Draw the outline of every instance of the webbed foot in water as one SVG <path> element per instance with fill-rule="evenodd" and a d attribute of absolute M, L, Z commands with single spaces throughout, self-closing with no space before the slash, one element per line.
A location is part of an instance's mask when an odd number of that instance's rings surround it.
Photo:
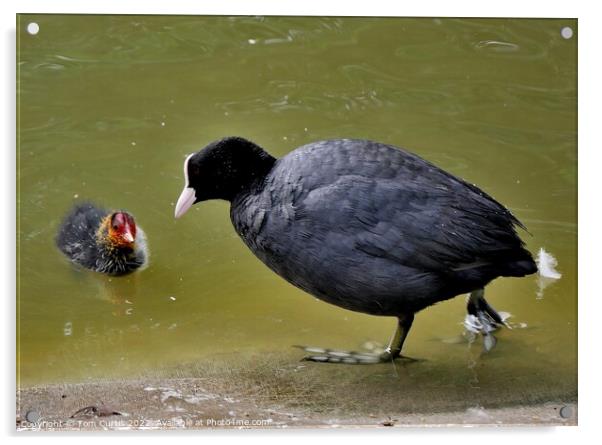
<path fill-rule="evenodd" d="M 399 355 L 394 358 L 390 351 L 386 350 L 384 352 L 378 353 L 367 351 L 346 351 L 329 349 L 314 347 L 295 345 L 295 346 L 311 354 L 301 359 L 304 361 L 309 361 L 325 363 L 360 364 L 369 364 L 386 363 L 398 359 L 414 362 L 421 360 Z"/>
<path fill-rule="evenodd" d="M 478 289 L 470 294 L 467 305 L 467 309 L 468 313 L 464 321 L 464 326 L 467 331 L 477 334 L 483 334 L 483 346 L 485 353 L 490 351 L 497 345 L 497 338 L 492 334 L 502 326 L 510 327 L 505 321 L 509 315 L 505 313 L 499 313 L 492 308 L 484 298 L 484 293 L 483 289 Z"/>
<path fill-rule="evenodd" d="M 413 322 L 414 314 L 405 314 L 399 316 L 396 330 L 387 348 L 383 350 L 377 350 L 375 346 L 370 347 L 371 351 L 361 352 L 336 350 L 303 346 L 296 346 L 311 354 L 302 360 L 326 363 L 361 364 L 373 364 L 390 362 L 398 358 L 413 361 L 419 360 L 400 355 L 405 340 Z"/>

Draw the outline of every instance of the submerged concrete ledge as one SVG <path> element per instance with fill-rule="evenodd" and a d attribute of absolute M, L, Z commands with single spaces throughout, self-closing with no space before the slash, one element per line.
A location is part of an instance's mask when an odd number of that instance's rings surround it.
<path fill-rule="evenodd" d="M 576 380 L 566 380 L 566 370 L 550 369 L 534 380 L 530 367 L 504 367 L 502 360 L 489 359 L 470 369 L 457 363 L 431 361 L 374 365 L 339 365 L 299 362 L 295 354 L 265 353 L 233 357 L 229 354 L 208 361 L 189 363 L 158 371 L 151 375 L 77 383 L 46 384 L 20 388 L 17 392 L 16 418 L 18 430 L 176 429 L 203 428 L 372 427 L 469 425 L 577 425 Z M 496 374 L 504 379 L 491 380 L 490 372 Z M 444 375 L 450 376 L 442 383 Z"/>

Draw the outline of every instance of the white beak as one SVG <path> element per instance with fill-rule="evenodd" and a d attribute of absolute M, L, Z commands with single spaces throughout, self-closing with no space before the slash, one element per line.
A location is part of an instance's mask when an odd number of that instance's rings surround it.
<path fill-rule="evenodd" d="M 132 234 L 128 231 L 123 235 L 123 239 L 127 242 L 130 243 L 134 242 L 134 238 Z"/>
<path fill-rule="evenodd" d="M 196 193 L 194 189 L 190 187 L 185 187 L 182 192 L 176 204 L 175 211 L 175 219 L 180 217 L 187 212 L 189 208 L 193 205 L 196 199 Z"/>

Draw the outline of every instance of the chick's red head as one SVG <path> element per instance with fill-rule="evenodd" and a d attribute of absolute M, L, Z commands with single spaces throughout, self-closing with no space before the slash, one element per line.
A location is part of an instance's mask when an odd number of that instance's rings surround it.
<path fill-rule="evenodd" d="M 136 236 L 136 225 L 133 217 L 126 212 L 120 212 L 116 212 L 111 215 L 110 223 L 108 229 L 108 236 L 113 244 L 122 247 L 130 246 L 134 243 Z"/>

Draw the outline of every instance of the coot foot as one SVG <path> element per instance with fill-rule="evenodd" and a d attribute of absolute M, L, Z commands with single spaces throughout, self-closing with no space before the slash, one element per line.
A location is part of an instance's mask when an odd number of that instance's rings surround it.
<path fill-rule="evenodd" d="M 326 363 L 365 364 L 370 364 L 390 362 L 396 359 L 403 359 L 411 361 L 419 361 L 419 360 L 401 355 L 401 350 L 406 337 L 412 325 L 414 314 L 399 316 L 396 331 L 391 339 L 388 347 L 381 353 L 369 352 L 345 351 L 303 346 L 296 346 L 312 354 L 303 358 L 304 361 L 310 361 Z"/>
<path fill-rule="evenodd" d="M 502 325 L 510 328 L 500 314 L 488 304 L 484 297 L 484 289 L 481 288 L 470 293 L 467 305 L 468 314 L 465 320 L 464 324 L 467 330 L 474 333 L 478 333 L 482 334 L 484 339 L 483 346 L 485 351 L 488 352 L 494 348 L 497 343 L 497 338 L 491 333 L 496 330 Z"/>

